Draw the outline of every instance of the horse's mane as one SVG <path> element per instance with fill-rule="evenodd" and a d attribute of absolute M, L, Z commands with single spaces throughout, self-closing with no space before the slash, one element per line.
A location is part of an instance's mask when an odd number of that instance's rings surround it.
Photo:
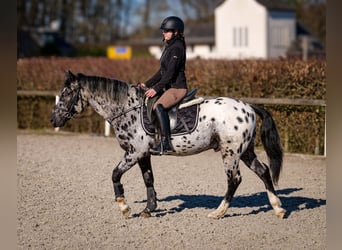
<path fill-rule="evenodd" d="M 119 102 L 126 100 L 128 95 L 128 91 L 130 86 L 129 84 L 119 80 L 108 78 L 97 76 L 88 76 L 81 73 L 77 74 L 77 79 L 80 84 L 85 87 L 89 89 L 91 92 L 99 94 L 109 99 L 109 100 L 113 100 Z"/>

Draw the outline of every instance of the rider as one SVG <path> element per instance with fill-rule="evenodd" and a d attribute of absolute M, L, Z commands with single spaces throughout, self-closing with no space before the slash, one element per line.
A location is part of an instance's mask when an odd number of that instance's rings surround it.
<path fill-rule="evenodd" d="M 151 78 L 144 83 L 141 83 L 140 86 L 150 88 L 144 93 L 147 97 L 152 98 L 157 94 L 162 94 L 160 98 L 155 103 L 152 110 L 155 112 L 159 125 L 161 137 L 161 142 L 153 148 L 149 149 L 152 154 L 165 154 L 174 151 L 170 139 L 170 126 L 169 117 L 167 112 L 171 107 L 180 102 L 187 92 L 187 84 L 185 72 L 186 56 L 186 46 L 183 33 L 184 31 L 184 22 L 178 16 L 169 16 L 163 20 L 160 27 L 163 35 L 163 41 L 165 45 L 163 52 L 160 59 L 160 68 Z"/>

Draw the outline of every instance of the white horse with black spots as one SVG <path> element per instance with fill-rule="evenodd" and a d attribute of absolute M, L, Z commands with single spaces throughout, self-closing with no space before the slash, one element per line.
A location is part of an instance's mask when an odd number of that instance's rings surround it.
<path fill-rule="evenodd" d="M 203 99 L 200 104 L 196 104 L 198 112 L 194 128 L 190 131 L 183 133 L 171 133 L 171 141 L 175 151 L 171 155 L 182 156 L 196 154 L 211 149 L 221 152 L 225 172 L 227 176 L 227 190 L 220 205 L 215 210 L 208 214 L 209 218 L 217 219 L 223 217 L 235 192 L 241 181 L 239 166 L 240 159 L 264 182 L 270 203 L 279 219 L 284 217 L 285 211 L 281 206 L 280 200 L 277 196 L 273 184 L 277 184 L 282 166 L 283 154 L 276 125 L 270 113 L 261 107 L 245 103 L 239 100 L 223 97 Z M 150 149 L 156 142 L 156 137 L 147 131 L 144 127 L 144 90 L 137 86 L 128 84 L 118 80 L 95 76 L 87 76 L 80 73 L 75 75 L 69 71 L 58 103 L 54 106 L 50 121 L 54 127 L 61 127 L 70 119 L 84 110 L 89 105 L 106 120 L 109 121 L 114 130 L 116 138 L 125 153 L 123 158 L 113 170 L 112 176 L 115 198 L 124 217 L 128 217 L 131 212 L 124 195 L 124 188 L 120 181 L 123 174 L 138 163 L 147 189 L 147 205 L 139 215 L 143 217 L 150 217 L 157 206 L 157 199 L 154 187 L 154 178 L 152 170 Z M 256 113 L 262 118 L 261 131 L 261 139 L 269 160 L 269 166 L 258 159 L 254 151 L 254 147 L 256 132 Z"/>

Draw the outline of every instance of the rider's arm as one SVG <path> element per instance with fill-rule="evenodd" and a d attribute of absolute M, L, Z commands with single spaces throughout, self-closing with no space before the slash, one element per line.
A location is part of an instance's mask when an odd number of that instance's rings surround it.
<path fill-rule="evenodd" d="M 161 70 L 159 69 L 150 79 L 145 82 L 146 87 L 150 88 L 156 84 L 156 83 L 160 81 L 161 77 Z"/>
<path fill-rule="evenodd" d="M 153 86 L 153 89 L 157 92 L 161 91 L 167 84 L 171 85 L 171 84 L 174 79 L 173 79 L 179 72 L 179 68 L 180 62 L 182 59 L 182 49 L 177 47 L 175 47 L 170 51 L 170 55 L 166 70 L 161 76 L 161 77 L 160 81 Z"/>

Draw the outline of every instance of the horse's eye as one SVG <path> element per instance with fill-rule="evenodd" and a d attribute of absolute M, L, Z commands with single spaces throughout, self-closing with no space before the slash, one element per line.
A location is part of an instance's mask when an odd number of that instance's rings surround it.
<path fill-rule="evenodd" d="M 67 97 L 65 96 L 69 96 L 74 92 L 70 89 L 66 89 L 62 92 L 62 96 Z"/>

